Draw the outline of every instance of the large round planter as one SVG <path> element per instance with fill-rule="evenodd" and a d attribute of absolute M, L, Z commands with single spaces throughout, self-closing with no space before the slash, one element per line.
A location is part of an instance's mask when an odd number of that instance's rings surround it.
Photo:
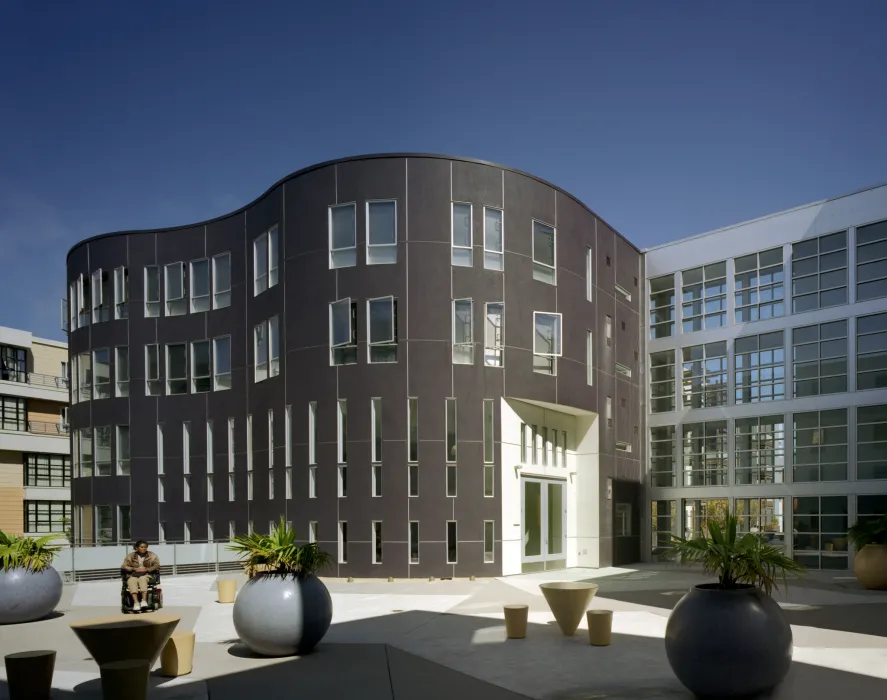
<path fill-rule="evenodd" d="M 326 586 L 315 576 L 299 579 L 288 575 L 260 573 L 245 584 L 239 592 L 234 604 L 233 621 L 240 640 L 256 653 L 267 656 L 284 656 L 309 653 L 328 631 L 332 616 L 332 601 Z"/>
<path fill-rule="evenodd" d="M 37 573 L 23 568 L 12 568 L 6 571 L 0 569 L 0 624 L 9 624 L 29 622 L 45 618 L 54 611 L 62 597 L 63 583 L 60 574 L 50 566 Z"/>
<path fill-rule="evenodd" d="M 790 667 L 793 649 L 791 628 L 778 604 L 756 587 L 746 586 L 729 590 L 721 590 L 714 584 L 697 585 L 677 603 L 668 620 L 665 641 L 666 653 L 673 671 L 682 684 L 700 698 L 734 698 L 758 694 L 773 688 L 783 680 Z"/>
<path fill-rule="evenodd" d="M 859 582 L 867 589 L 880 590 L 887 590 L 887 545 L 869 544 L 857 552 L 854 559 L 854 572 Z"/>

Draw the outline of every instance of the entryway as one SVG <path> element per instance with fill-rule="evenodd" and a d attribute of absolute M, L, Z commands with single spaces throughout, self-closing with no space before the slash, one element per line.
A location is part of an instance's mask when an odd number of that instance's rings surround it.
<path fill-rule="evenodd" d="M 566 538 L 565 534 L 566 512 L 566 480 L 532 477 L 521 477 L 521 488 L 522 572 L 530 572 L 566 568 Z"/>

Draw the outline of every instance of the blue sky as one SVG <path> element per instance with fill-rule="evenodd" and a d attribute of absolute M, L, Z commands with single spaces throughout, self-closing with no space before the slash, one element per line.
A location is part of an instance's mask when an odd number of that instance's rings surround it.
<path fill-rule="evenodd" d="M 0 293 L 0 323 L 58 339 L 58 300 L 64 293 L 64 258 L 69 247 L 83 237 L 114 230 L 184 224 L 225 213 L 250 201 L 279 178 L 310 163 L 353 154 L 386 151 L 422 151 L 465 155 L 503 163 L 544 177 L 576 195 L 639 246 L 648 246 L 887 181 L 886 2 L 808 0 L 802 14 L 788 4 L 749 0 L 739 3 L 679 2 L 510 1 L 494 2 L 175 2 L 32 2 L 5 0 L 0 5 Z"/>

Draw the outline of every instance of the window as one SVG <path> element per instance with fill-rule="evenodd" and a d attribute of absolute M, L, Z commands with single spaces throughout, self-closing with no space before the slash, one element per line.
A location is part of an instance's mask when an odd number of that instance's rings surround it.
<path fill-rule="evenodd" d="M 118 536 L 117 538 L 119 542 L 128 543 L 131 541 L 131 507 L 128 505 L 122 505 L 117 507 L 117 516 Z"/>
<path fill-rule="evenodd" d="M 24 454 L 24 486 L 29 487 L 66 488 L 70 486 L 71 470 L 71 458 L 66 455 L 40 454 Z"/>
<path fill-rule="evenodd" d="M 556 358 L 562 355 L 562 315 L 558 313 L 550 313 L 533 311 L 533 318 L 533 370 L 540 373 L 554 375 L 556 374 Z"/>
<path fill-rule="evenodd" d="M 373 463 L 380 463 L 382 460 L 382 402 L 381 398 L 371 398 L 371 459 Z"/>
<path fill-rule="evenodd" d="M 785 543 L 784 516 L 784 500 L 780 498 L 748 498 L 744 499 L 736 498 L 734 502 L 734 513 L 737 519 L 737 531 L 742 534 L 751 532 L 761 535 L 767 543 L 773 546 L 783 547 Z"/>
<path fill-rule="evenodd" d="M 278 376 L 280 371 L 280 364 L 279 317 L 276 315 L 269 319 L 268 324 L 269 360 L 269 376 L 272 377 Z"/>
<path fill-rule="evenodd" d="M 457 523 L 454 521 L 447 521 L 446 528 L 447 564 L 457 564 Z"/>
<path fill-rule="evenodd" d="M 317 543 L 317 521 L 309 521 L 308 525 L 309 525 L 308 529 L 309 535 L 309 543 Z"/>
<path fill-rule="evenodd" d="M 114 319 L 128 319 L 128 314 L 129 290 L 128 270 L 124 267 L 119 267 L 114 270 Z"/>
<path fill-rule="evenodd" d="M 366 201 L 366 231 L 367 241 L 366 260 L 367 264 L 386 264 L 395 263 L 397 259 L 397 216 L 395 200 Z"/>
<path fill-rule="evenodd" d="M 213 287 L 213 308 L 217 309 L 229 307 L 231 303 L 231 254 L 226 252 L 213 257 L 212 261 Z"/>
<path fill-rule="evenodd" d="M 457 497 L 457 466 L 449 463 L 446 467 L 446 493 L 447 497 Z"/>
<path fill-rule="evenodd" d="M 6 345 L 0 345 L 0 380 L 24 383 L 28 381 L 27 362 L 27 353 L 25 349 Z"/>
<path fill-rule="evenodd" d="M 93 372 L 94 390 L 93 399 L 99 399 L 110 398 L 111 394 L 110 371 L 110 353 L 107 348 L 104 348 L 93 351 Z"/>
<path fill-rule="evenodd" d="M 162 383 L 160 379 L 159 356 L 158 346 L 155 344 L 145 345 L 145 362 L 146 396 L 156 396 L 161 394 Z"/>
<path fill-rule="evenodd" d="M 206 496 L 207 502 L 214 502 L 214 475 L 209 472 L 206 476 Z"/>
<path fill-rule="evenodd" d="M 292 467 L 292 406 L 287 405 L 285 409 L 284 427 L 285 433 L 285 467 Z"/>
<path fill-rule="evenodd" d="M 71 520 L 71 504 L 64 501 L 37 501 L 29 500 L 24 502 L 25 521 L 24 525 L 25 532 L 31 534 L 50 534 L 64 532 L 69 528 Z"/>
<path fill-rule="evenodd" d="M 163 424 L 157 423 L 156 442 L 156 448 L 157 470 L 158 474 L 164 474 L 164 428 Z"/>
<path fill-rule="evenodd" d="M 234 418 L 229 418 L 227 425 L 227 452 L 228 462 L 227 467 L 229 473 L 234 471 L 235 434 L 235 423 Z"/>
<path fill-rule="evenodd" d="M 737 324 L 784 316 L 784 287 L 783 254 L 782 247 L 734 259 L 735 273 L 735 317 Z"/>
<path fill-rule="evenodd" d="M 451 214 L 451 242 L 452 248 L 451 259 L 452 265 L 469 267 L 473 266 L 473 206 L 468 203 L 453 202 Z"/>
<path fill-rule="evenodd" d="M 887 296 L 887 220 L 877 223 L 856 228 L 856 301 L 862 301 Z"/>
<path fill-rule="evenodd" d="M 78 284 L 75 282 L 69 285 L 69 296 L 67 302 L 68 328 L 66 329 L 63 326 L 62 330 L 76 330 L 79 311 L 78 304 Z M 65 300 L 62 300 L 63 310 L 64 312 Z"/>
<path fill-rule="evenodd" d="M 165 287 L 166 315 L 169 316 L 184 315 L 187 311 L 187 301 L 185 297 L 185 265 L 181 262 L 178 262 L 165 265 Z"/>
<path fill-rule="evenodd" d="M 594 355 L 593 332 L 587 329 L 586 334 L 586 380 L 588 386 L 593 386 L 594 382 L 594 374 L 595 370 L 594 365 Z"/>
<path fill-rule="evenodd" d="M 257 382 L 267 379 L 268 375 L 268 352 L 267 329 L 267 322 L 262 322 L 254 327 L 254 356 L 255 360 L 254 375 L 254 381 Z"/>
<path fill-rule="evenodd" d="M 484 365 L 492 367 L 502 367 L 504 363 L 504 356 L 503 351 L 504 345 L 503 336 L 504 304 L 498 302 L 485 304 L 485 327 L 484 350 Z"/>
<path fill-rule="evenodd" d="M 213 339 L 213 389 L 217 391 L 231 388 L 231 369 L 230 336 Z"/>
<path fill-rule="evenodd" d="M 268 474 L 268 499 L 272 501 L 275 497 L 275 473 L 273 469 L 269 467 Z M 269 528 L 269 533 L 272 529 L 274 528 Z"/>
<path fill-rule="evenodd" d="M 317 413 L 317 402 L 310 402 L 308 408 L 308 463 L 312 465 L 316 464 L 317 425 L 316 415 Z"/>
<path fill-rule="evenodd" d="M 650 318 L 651 340 L 674 336 L 675 304 L 675 288 L 674 275 L 668 275 L 650 280 Z"/>
<path fill-rule="evenodd" d="M 128 347 L 124 346 L 119 346 L 115 348 L 115 359 L 114 363 L 115 371 L 115 395 L 118 397 L 129 397 L 129 379 L 130 375 L 129 368 L 129 356 Z"/>
<path fill-rule="evenodd" d="M 650 428 L 650 472 L 651 486 L 668 488 L 676 486 L 675 469 L 675 441 L 676 437 L 675 426 L 662 426 Z"/>
<path fill-rule="evenodd" d="M 494 521 L 484 521 L 484 563 L 494 563 Z"/>
<path fill-rule="evenodd" d="M 382 465 L 378 464 L 374 464 L 372 467 L 371 481 L 372 479 L 372 497 L 382 497 Z"/>
<path fill-rule="evenodd" d="M 612 428 L 613 423 L 612 414 L 612 397 L 606 396 L 606 402 L 605 415 L 607 423 L 607 428 Z"/>
<path fill-rule="evenodd" d="M 606 314 L 605 321 L 605 334 L 607 348 L 612 346 L 612 329 L 613 331 L 612 317 Z"/>
<path fill-rule="evenodd" d="M 873 406 L 862 406 L 857 409 L 857 479 L 861 480 L 878 479 L 887 479 L 887 405 L 877 405 Z"/>
<path fill-rule="evenodd" d="M 842 570 L 848 567 L 847 543 L 848 517 L 848 504 L 846 496 L 808 496 L 793 498 L 793 547 L 794 559 L 808 568 L 817 569 Z"/>
<path fill-rule="evenodd" d="M 206 470 L 207 474 L 212 474 L 214 471 L 214 451 L 213 428 L 213 424 L 212 420 L 207 420 L 206 423 L 205 444 L 206 462 Z"/>
<path fill-rule="evenodd" d="M 236 534 L 235 523 L 235 521 L 229 521 L 228 526 L 228 534 L 229 540 L 234 538 Z"/>
<path fill-rule="evenodd" d="M 329 235 L 330 257 L 330 269 L 356 266 L 356 207 L 354 203 L 339 205 L 329 206 Z"/>
<path fill-rule="evenodd" d="M 371 523 L 372 531 L 372 548 L 373 564 L 382 564 L 382 522 L 378 521 L 374 521 Z"/>
<path fill-rule="evenodd" d="M 247 500 L 253 500 L 253 472 L 248 470 L 247 475 Z"/>
<path fill-rule="evenodd" d="M 158 522 L 158 543 L 166 543 L 165 531 L 166 533 L 166 525 L 165 521 L 160 521 L 162 522 Z"/>
<path fill-rule="evenodd" d="M 793 313 L 800 313 L 847 303 L 847 231 L 841 232 L 799 242 L 792 245 L 792 305 Z"/>
<path fill-rule="evenodd" d="M 368 363 L 389 363 L 397 361 L 397 300 L 390 296 L 367 300 Z"/>
<path fill-rule="evenodd" d="M 617 362 L 615 364 L 615 368 L 616 374 L 629 378 L 632 376 L 632 372 L 630 368 Z"/>
<path fill-rule="evenodd" d="M 887 387 L 887 313 L 881 313 L 858 318 L 856 326 L 857 341 L 856 345 L 857 355 L 857 391 Z M 843 349 L 846 354 L 846 341 Z M 846 363 L 843 366 L 846 373 Z"/>
<path fill-rule="evenodd" d="M 277 284 L 278 280 L 278 261 L 279 257 L 278 246 L 278 228 L 276 225 L 255 239 L 253 245 L 254 295 L 258 295 Z"/>
<path fill-rule="evenodd" d="M 673 500 L 657 500 L 651 502 L 651 515 L 652 535 L 651 539 L 652 553 L 656 558 L 670 548 L 672 544 L 672 535 L 677 533 L 677 502 Z"/>
<path fill-rule="evenodd" d="M 557 281 L 556 268 L 556 233 L 553 227 L 539 221 L 533 220 L 532 250 L 533 260 L 533 276 L 535 280 L 554 285 Z"/>
<path fill-rule="evenodd" d="M 727 365 L 727 344 L 725 340 L 713 343 L 683 348 L 683 407 L 688 408 L 703 408 L 727 405 L 728 370 Z"/>
<path fill-rule="evenodd" d="M 728 430 L 726 421 L 708 422 L 683 425 L 683 456 L 684 486 L 707 486 L 727 484 L 728 446 Z"/>
<path fill-rule="evenodd" d="M 190 308 L 191 313 L 210 311 L 210 274 L 209 261 L 205 259 L 190 261 L 190 297 L 191 301 Z"/>
<path fill-rule="evenodd" d="M 207 541 L 211 543 L 215 541 L 214 534 L 214 521 L 207 521 Z"/>
<path fill-rule="evenodd" d="M 79 477 L 89 477 L 93 476 L 93 459 L 92 428 L 81 428 L 75 434 L 75 450 L 78 450 L 76 457 L 79 464 Z"/>
<path fill-rule="evenodd" d="M 454 299 L 453 304 L 453 364 L 473 364 L 474 349 L 473 340 L 473 299 Z"/>
<path fill-rule="evenodd" d="M 419 564 L 419 521 L 409 521 L 409 555 L 411 564 Z"/>
<path fill-rule="evenodd" d="M 347 521 L 338 521 L 338 562 L 342 564 L 347 563 L 348 547 L 348 538 Z"/>
<path fill-rule="evenodd" d="M 847 392 L 847 374 L 848 336 L 846 319 L 834 322 L 792 329 L 792 350 L 793 388 L 795 397 L 802 397 Z"/>
<path fill-rule="evenodd" d="M 80 328 L 87 327 L 90 323 L 92 307 L 90 303 L 90 288 L 89 281 L 82 274 L 78 276 L 77 285 L 77 290 L 79 317 L 79 324 Z"/>
<path fill-rule="evenodd" d="M 455 398 L 446 398 L 446 462 L 457 462 L 457 406 Z"/>
<path fill-rule="evenodd" d="M 859 495 L 856 497 L 857 505 L 857 522 L 866 522 L 879 519 L 887 512 L 887 494 L 876 494 L 874 495 Z"/>
<path fill-rule="evenodd" d="M 288 467 L 285 470 L 285 499 L 292 499 L 293 495 L 293 491 L 292 489 L 293 483 L 292 468 Z"/>
<path fill-rule="evenodd" d="M 119 475 L 130 475 L 130 430 L 128 425 L 118 425 L 116 428 L 116 473 Z"/>
<path fill-rule="evenodd" d="M 408 461 L 412 463 L 418 462 L 418 398 L 408 398 Z"/>
<path fill-rule="evenodd" d="M 112 472 L 111 447 L 111 426 L 98 426 L 94 428 L 95 436 L 95 476 L 110 476 Z"/>
<path fill-rule="evenodd" d="M 632 451 L 630 443 L 620 442 L 616 441 L 615 446 L 616 450 L 620 452 L 630 453 Z"/>
<path fill-rule="evenodd" d="M 166 381 L 167 395 L 185 394 L 188 392 L 187 353 L 186 344 L 182 343 L 180 344 L 168 344 L 166 347 L 166 366 L 167 374 Z"/>
<path fill-rule="evenodd" d="M 191 539 L 191 522 L 186 520 L 183 524 L 183 543 L 190 543 Z M 185 500 L 191 500 L 189 498 Z"/>
<path fill-rule="evenodd" d="M 689 333 L 705 329 L 718 328 L 726 325 L 726 262 L 720 262 L 682 272 L 682 305 L 683 333 Z"/>
<path fill-rule="evenodd" d="M 408 466 L 408 493 L 409 497 L 418 497 L 419 493 L 419 476 L 418 465 L 412 464 Z"/>
<path fill-rule="evenodd" d="M 784 415 L 745 418 L 736 418 L 735 423 L 735 450 L 734 471 L 736 484 L 784 484 L 785 450 L 785 432 Z"/>
<path fill-rule="evenodd" d="M 356 343 L 357 333 L 356 327 L 357 305 L 349 297 L 329 304 L 331 364 L 336 365 L 357 364 L 357 347 Z"/>
<path fill-rule="evenodd" d="M 92 318 L 93 323 L 104 322 L 110 320 L 110 304 L 111 300 L 109 275 L 100 268 L 92 273 L 91 282 Z"/>
<path fill-rule="evenodd" d="M 191 498 L 190 491 L 190 475 L 183 475 L 183 502 L 190 502 Z"/>
<path fill-rule="evenodd" d="M 252 500 L 253 494 L 252 488 L 253 452 L 253 428 L 252 415 L 248 414 L 246 417 L 246 457 L 247 467 L 248 489 L 248 500 Z"/>
<path fill-rule="evenodd" d="M 484 207 L 484 268 L 494 270 L 504 270 L 503 211 L 495 208 Z"/>
<path fill-rule="evenodd" d="M 146 318 L 151 317 L 158 317 L 160 314 L 160 292 L 159 269 L 157 266 L 147 266 L 144 268 L 145 276 L 144 280 L 145 288 L 145 304 L 144 315 Z"/>
<path fill-rule="evenodd" d="M 847 409 L 842 409 L 793 414 L 794 426 L 794 477 L 794 482 L 847 481 L 848 448 Z"/>
<path fill-rule="evenodd" d="M 784 334 L 782 330 L 771 333 L 737 338 L 734 342 L 735 383 L 735 404 L 764 402 L 785 399 Z"/>
<path fill-rule="evenodd" d="M 204 340 L 191 343 L 191 366 L 192 370 L 191 385 L 191 389 L 192 393 L 200 393 L 211 391 L 212 379 L 210 356 L 210 340 Z"/>
<path fill-rule="evenodd" d="M 309 480 L 308 487 L 308 498 L 316 498 L 316 466 L 310 465 L 308 471 Z"/>
<path fill-rule="evenodd" d="M 485 399 L 483 402 L 483 443 L 484 463 L 491 464 L 494 462 L 494 414 L 495 402 L 491 399 Z"/>
<path fill-rule="evenodd" d="M 191 440 L 191 433 L 190 422 L 182 422 L 182 440 L 183 462 L 183 474 L 190 474 L 190 464 L 191 448 L 190 444 Z"/>
<path fill-rule="evenodd" d="M 347 462 L 347 400 L 340 398 L 337 402 L 337 449 L 338 463 L 343 464 Z"/>
<path fill-rule="evenodd" d="M 675 411 L 675 350 L 669 350 L 650 354 L 651 373 L 650 377 L 651 397 L 651 413 L 657 413 Z"/>
<path fill-rule="evenodd" d="M 586 275 L 586 297 L 588 301 L 593 301 L 594 273 L 593 249 L 590 247 L 586 247 L 586 252 L 585 259 L 586 267 L 585 271 Z"/>
<path fill-rule="evenodd" d="M 614 288 L 617 295 L 622 297 L 625 302 L 632 302 L 632 297 L 631 293 L 619 284 L 614 284 Z"/>

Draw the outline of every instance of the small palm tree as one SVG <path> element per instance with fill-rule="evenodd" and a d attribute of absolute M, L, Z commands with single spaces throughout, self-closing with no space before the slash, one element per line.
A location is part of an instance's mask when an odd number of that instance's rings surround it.
<path fill-rule="evenodd" d="M 37 573 L 49 567 L 57 553 L 61 550 L 61 546 L 50 545 L 50 542 L 58 539 L 58 535 L 49 535 L 36 539 L 28 537 L 8 535 L 0 530 L 0 567 L 4 572 L 12 568 L 23 568 Z"/>
<path fill-rule="evenodd" d="M 797 562 L 785 555 L 782 549 L 767 544 L 760 535 L 753 533 L 738 535 L 738 519 L 728 512 L 723 519 L 723 527 L 717 520 L 709 519 L 706 524 L 708 535 L 703 534 L 691 539 L 672 536 L 671 546 L 663 553 L 664 558 L 686 564 L 701 563 L 706 574 L 717 575 L 719 587 L 723 589 L 735 589 L 745 585 L 756 586 L 769 595 L 775 587 L 778 591 L 777 580 L 781 578 L 786 587 L 788 575 L 801 576 L 806 574 L 805 569 Z"/>
<path fill-rule="evenodd" d="M 296 544 L 296 535 L 294 530 L 288 526 L 282 516 L 279 523 L 269 534 L 253 533 L 232 538 L 227 548 L 236 553 L 244 565 L 247 577 L 251 578 L 260 573 L 274 573 L 291 575 L 301 579 L 313 575 L 332 564 L 333 559 L 330 554 L 320 549 L 316 543 L 300 545 Z"/>

